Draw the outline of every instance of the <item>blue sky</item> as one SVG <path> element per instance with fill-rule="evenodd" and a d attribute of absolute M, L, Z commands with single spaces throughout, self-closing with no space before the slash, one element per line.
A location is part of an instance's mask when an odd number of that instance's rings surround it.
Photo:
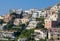
<path fill-rule="evenodd" d="M 9 10 L 10 9 L 14 8 L 17 9 L 22 8 L 24 10 L 32 8 L 39 8 L 37 9 L 47 8 L 48 6 L 52 6 L 60 2 L 60 0 L 0 0 L 0 15 L 2 15 L 6 14 Z"/>

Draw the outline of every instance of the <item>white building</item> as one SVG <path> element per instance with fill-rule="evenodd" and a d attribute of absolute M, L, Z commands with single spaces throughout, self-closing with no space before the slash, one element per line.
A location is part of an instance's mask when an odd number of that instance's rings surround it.
<path fill-rule="evenodd" d="M 16 38 L 14 36 L 14 32 L 2 32 L 2 35 L 5 37 L 9 37 L 13 39 Z"/>
<path fill-rule="evenodd" d="M 36 28 L 37 22 L 35 21 L 30 21 L 28 26 L 25 28 L 28 29 Z"/>
<path fill-rule="evenodd" d="M 41 11 L 37 11 L 38 13 L 38 17 L 39 19 L 41 15 L 42 17 Z"/>
<path fill-rule="evenodd" d="M 4 16 L 0 16 L 0 19 L 4 19 Z"/>
<path fill-rule="evenodd" d="M 14 26 L 15 25 L 25 24 L 25 23 L 29 22 L 29 19 L 25 18 L 19 19 L 21 18 L 16 18 L 14 22 Z"/>
<path fill-rule="evenodd" d="M 14 40 L 15 39 L 14 32 L 8 31 L 0 31 L 0 40 L 8 40 L 10 38 L 12 40 Z M 6 38 L 7 37 L 9 38 Z"/>
<path fill-rule="evenodd" d="M 20 25 L 21 24 L 21 20 L 19 19 L 15 19 L 14 21 L 14 25 Z"/>
<path fill-rule="evenodd" d="M 19 38 L 18 41 L 27 41 L 27 38 Z"/>
<path fill-rule="evenodd" d="M 21 9 L 17 9 L 16 12 L 16 14 L 21 14 L 23 10 Z"/>
<path fill-rule="evenodd" d="M 12 9 L 8 12 L 13 13 L 17 11 L 14 9 Z"/>
<path fill-rule="evenodd" d="M 43 16 L 45 19 L 47 12 L 46 14 L 46 10 L 42 10 L 40 16 Z"/>
<path fill-rule="evenodd" d="M 34 39 L 37 41 L 39 41 L 41 39 L 45 39 L 46 35 L 44 32 L 39 29 L 35 29 L 34 32 L 33 36 L 34 34 Z"/>
<path fill-rule="evenodd" d="M 32 18 L 38 18 L 38 12 L 32 14 Z"/>

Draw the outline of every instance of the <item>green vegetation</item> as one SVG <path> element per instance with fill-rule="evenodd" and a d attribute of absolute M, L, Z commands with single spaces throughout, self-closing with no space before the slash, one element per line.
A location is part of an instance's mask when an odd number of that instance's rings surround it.
<path fill-rule="evenodd" d="M 39 17 L 41 18 L 36 18 L 36 21 L 44 21 L 44 17 Z"/>
<path fill-rule="evenodd" d="M 44 25 L 41 23 L 37 23 L 37 28 L 44 28 Z"/>
<path fill-rule="evenodd" d="M 19 41 L 18 40 L 19 37 L 16 37 L 15 40 L 15 41 Z"/>
<path fill-rule="evenodd" d="M 1 25 L 4 21 L 0 19 L 0 23 Z"/>
<path fill-rule="evenodd" d="M 45 29 L 44 26 L 44 17 L 41 16 L 40 18 L 36 18 L 36 21 L 39 21 L 37 24 L 36 28 Z"/>
<path fill-rule="evenodd" d="M 31 37 L 31 33 L 35 32 L 34 31 L 34 29 L 27 30 L 25 28 L 18 37 L 17 36 L 15 41 L 17 41 L 19 37 L 20 38 L 27 38 L 28 40 L 32 40 L 30 39 Z"/>
<path fill-rule="evenodd" d="M 11 30 L 13 25 L 11 24 L 7 24 L 6 27 L 7 30 Z"/>
<path fill-rule="evenodd" d="M 47 37 L 44 38 L 46 39 L 41 39 L 38 41 L 46 41 Z"/>
<path fill-rule="evenodd" d="M 20 36 L 18 37 L 22 38 L 26 38 L 25 37 L 29 38 L 31 35 L 32 32 L 33 34 L 34 30 L 35 29 L 26 30 L 26 29 L 22 31 Z"/>
<path fill-rule="evenodd" d="M 47 41 L 45 39 L 41 39 L 38 41 Z"/>

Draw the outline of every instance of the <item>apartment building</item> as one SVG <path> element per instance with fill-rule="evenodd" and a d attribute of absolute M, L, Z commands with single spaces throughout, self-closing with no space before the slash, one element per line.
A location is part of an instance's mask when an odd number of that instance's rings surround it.
<path fill-rule="evenodd" d="M 46 10 L 41 10 L 35 9 L 32 9 L 24 11 L 26 13 L 32 15 L 32 18 L 40 18 L 41 16 L 46 17 Z"/>
<path fill-rule="evenodd" d="M 16 14 L 20 14 L 24 11 L 21 9 L 17 9 L 16 12 Z"/>
<path fill-rule="evenodd" d="M 14 20 L 14 25 L 20 25 L 22 23 L 20 19 L 20 18 Z"/>
<path fill-rule="evenodd" d="M 41 29 L 35 29 L 33 34 L 32 35 L 31 39 L 32 38 L 33 38 L 37 41 L 39 41 L 41 39 L 45 39 L 46 35 L 45 32 L 41 31 Z"/>
<path fill-rule="evenodd" d="M 52 41 L 60 41 L 60 28 L 52 28 L 48 30 L 48 40 L 47 41 L 51 40 Z"/>
<path fill-rule="evenodd" d="M 47 9 L 47 17 L 45 19 L 45 28 L 48 28 L 57 27 L 58 24 L 60 24 L 60 13 L 59 15 L 60 11 L 59 13 L 60 9 L 59 6 L 56 5 L 52 7 L 51 8 L 49 11 Z"/>
<path fill-rule="evenodd" d="M 4 19 L 4 16 L 0 16 L 0 19 Z"/>
<path fill-rule="evenodd" d="M 45 24 L 45 28 L 49 29 L 49 28 L 53 27 L 52 26 L 51 27 L 52 23 L 50 19 L 48 18 L 47 18 L 44 20 Z"/>
<path fill-rule="evenodd" d="M 32 14 L 32 18 L 38 18 L 39 13 L 37 12 Z"/>
<path fill-rule="evenodd" d="M 44 10 L 41 10 L 40 17 L 42 16 L 42 17 L 46 18 L 47 14 L 46 10 L 42 9 Z"/>
<path fill-rule="evenodd" d="M 36 28 L 37 22 L 35 21 L 30 21 L 27 27 L 25 28 L 27 29 L 31 29 Z"/>
<path fill-rule="evenodd" d="M 29 19 L 25 18 L 19 19 L 21 18 L 16 18 L 14 22 L 14 26 L 15 25 L 25 24 L 25 23 L 29 22 Z"/>
<path fill-rule="evenodd" d="M 9 22 L 12 18 L 13 17 L 9 14 L 6 14 L 4 17 L 4 22 Z"/>
<path fill-rule="evenodd" d="M 10 40 L 14 40 L 15 39 L 14 32 L 8 31 L 0 31 L 0 40 L 8 40 L 10 37 Z"/>

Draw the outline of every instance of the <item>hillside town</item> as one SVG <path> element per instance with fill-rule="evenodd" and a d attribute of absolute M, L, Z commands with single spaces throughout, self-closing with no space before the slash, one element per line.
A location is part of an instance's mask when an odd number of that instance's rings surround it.
<path fill-rule="evenodd" d="M 53 6 L 46 8 L 40 10 L 35 8 L 27 10 L 23 11 L 25 10 L 19 9 L 14 9 L 8 10 L 10 11 L 3 16 L 0 16 L 0 41 L 60 41 L 60 3 L 58 4 L 57 4 Z"/>

